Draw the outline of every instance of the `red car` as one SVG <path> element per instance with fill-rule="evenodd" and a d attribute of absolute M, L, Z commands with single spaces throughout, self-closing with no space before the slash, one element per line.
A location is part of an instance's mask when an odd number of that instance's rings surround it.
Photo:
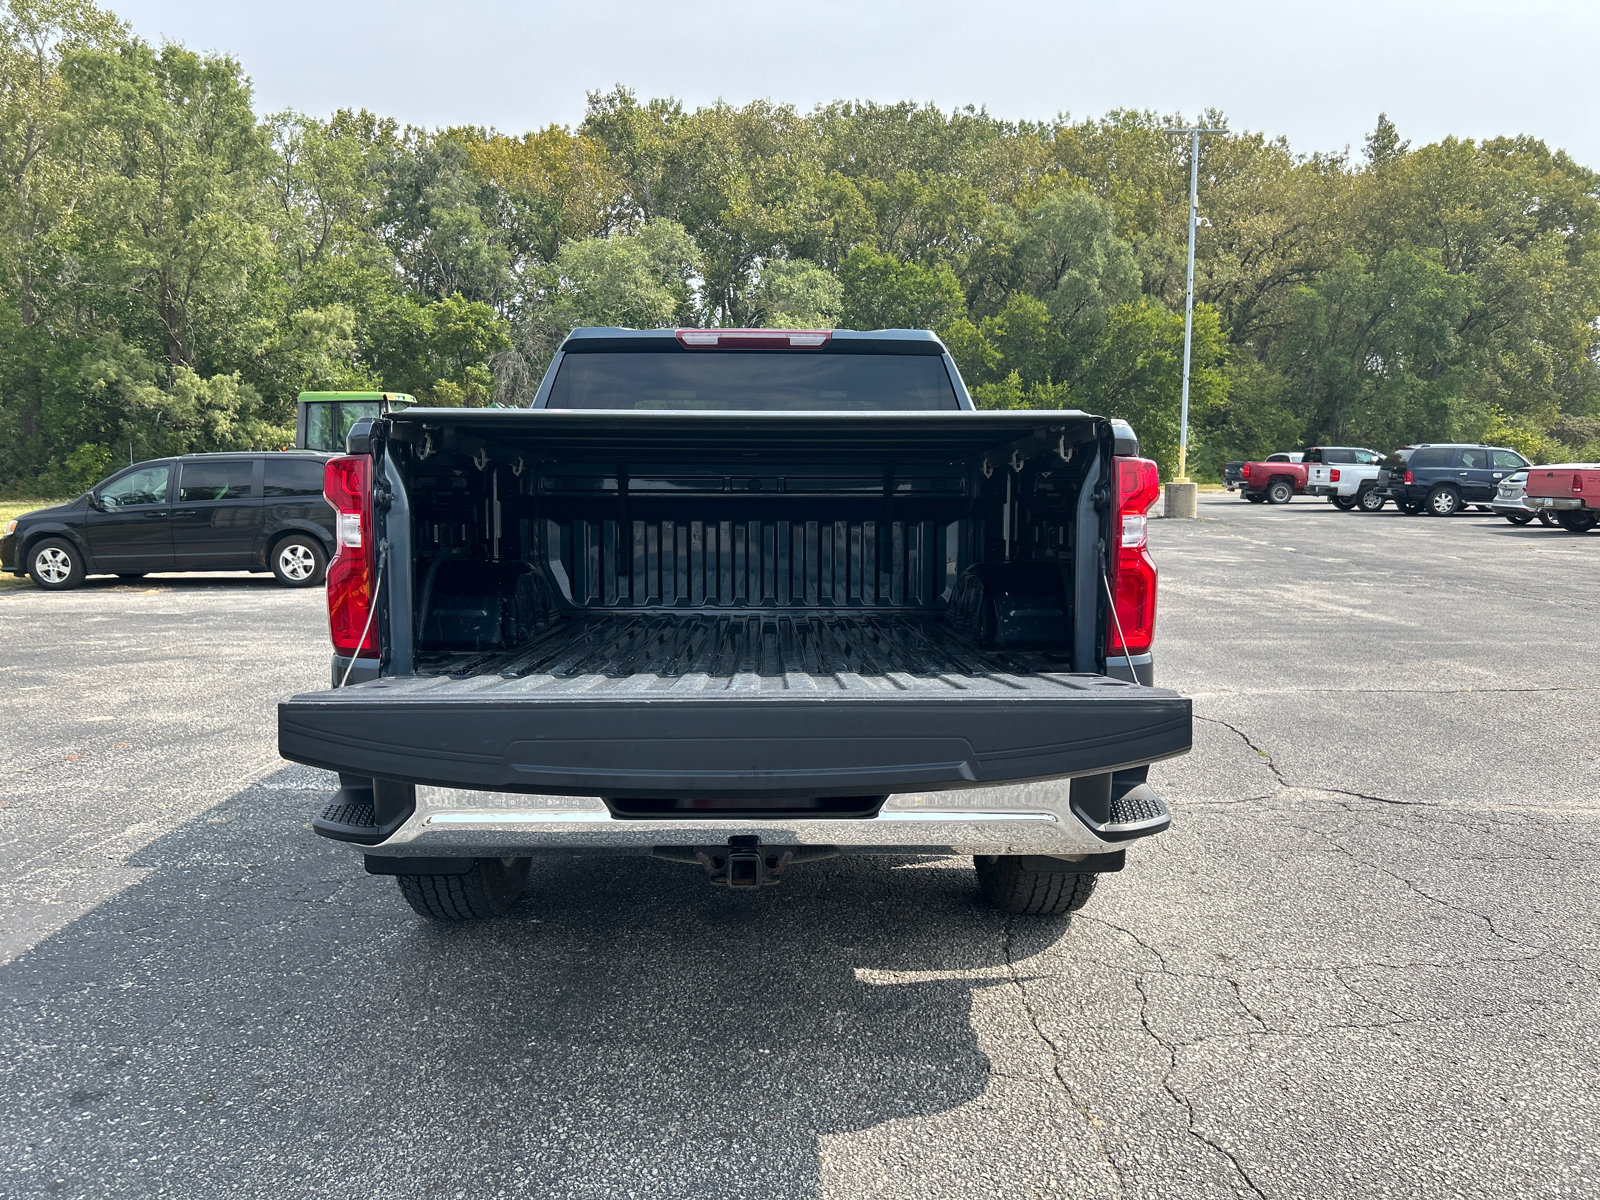
<path fill-rule="evenodd" d="M 1295 495 L 1304 494 L 1307 486 L 1308 468 L 1301 453 L 1280 453 L 1269 456 L 1266 460 L 1241 463 L 1239 488 L 1243 499 L 1255 503 L 1287 504 Z"/>
<path fill-rule="evenodd" d="M 1570 532 L 1583 533 L 1595 528 L 1600 522 L 1600 464 L 1551 464 L 1528 469 L 1525 497 L 1528 506 L 1538 511 L 1552 512 L 1557 523 Z"/>

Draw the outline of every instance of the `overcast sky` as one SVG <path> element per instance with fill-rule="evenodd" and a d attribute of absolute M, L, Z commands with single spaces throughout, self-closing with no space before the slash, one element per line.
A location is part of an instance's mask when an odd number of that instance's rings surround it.
<path fill-rule="evenodd" d="M 972 103 L 1007 118 L 1098 115 L 1118 106 L 1195 114 L 1209 105 L 1225 111 L 1232 127 L 1288 135 L 1296 152 L 1357 148 L 1382 109 L 1416 145 L 1450 134 L 1475 137 L 1527 132 L 1600 167 L 1595 74 L 1600 58 L 1600 0 L 1218 0 L 1196 5 L 1167 0 L 921 0 L 808 0 L 804 3 L 652 1 L 358 0 L 104 0 L 148 40 L 172 39 L 237 56 L 253 79 L 261 112 L 289 107 L 317 114 L 352 105 L 425 126 L 475 123 L 513 132 L 580 120 L 586 92 L 624 82 L 642 97 L 671 94 L 691 105 L 765 97 L 802 107 L 837 98 L 932 100 L 943 107 Z"/>

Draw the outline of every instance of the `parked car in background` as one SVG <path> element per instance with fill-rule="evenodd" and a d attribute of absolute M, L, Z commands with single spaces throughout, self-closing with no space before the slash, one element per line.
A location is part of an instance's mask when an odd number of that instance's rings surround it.
<path fill-rule="evenodd" d="M 1587 532 L 1600 524 L 1600 464 L 1552 464 L 1530 469 L 1527 476 L 1526 497 L 1529 504 L 1541 510 L 1553 513 L 1555 521 L 1564 529 L 1577 533 Z"/>
<path fill-rule="evenodd" d="M 1269 456 L 1264 460 L 1241 463 L 1241 495 L 1244 500 L 1256 503 L 1288 503 L 1295 495 L 1304 493 L 1307 479 L 1307 470 L 1300 452 L 1280 452 Z"/>
<path fill-rule="evenodd" d="M 1426 513 L 1431 516 L 1450 516 L 1475 503 L 1487 511 L 1496 498 L 1500 482 L 1508 475 L 1528 468 L 1528 462 L 1515 451 L 1507 448 L 1464 444 L 1427 444 L 1399 449 L 1384 459 L 1375 482 L 1375 489 L 1407 513 Z"/>
<path fill-rule="evenodd" d="M 1374 485 L 1384 455 L 1373 450 L 1357 447 L 1310 447 L 1303 453 L 1303 460 L 1307 465 L 1307 481 L 1305 490 L 1308 495 L 1325 497 L 1342 510 L 1348 511 L 1360 507 L 1363 511 L 1376 512 L 1384 506 L 1385 498 L 1376 492 Z"/>
<path fill-rule="evenodd" d="M 77 587 L 91 574 L 114 574 L 130 580 L 155 572 L 225 570 L 271 571 L 281 584 L 295 588 L 320 584 L 334 548 L 334 513 L 322 494 L 326 454 L 292 452 L 201 454 L 138 463 L 120 471 L 69 503 L 28 513 L 8 523 L 0 544 L 0 568 L 18 576 L 29 574 L 38 586 L 55 591 Z"/>
<path fill-rule="evenodd" d="M 1528 475 L 1528 470 L 1520 470 L 1506 477 L 1501 481 L 1495 500 L 1490 503 L 1490 509 L 1516 525 L 1526 525 L 1537 517 L 1543 525 L 1552 526 L 1556 524 L 1554 511 L 1537 508 L 1530 504 L 1525 495 L 1525 487 Z"/>

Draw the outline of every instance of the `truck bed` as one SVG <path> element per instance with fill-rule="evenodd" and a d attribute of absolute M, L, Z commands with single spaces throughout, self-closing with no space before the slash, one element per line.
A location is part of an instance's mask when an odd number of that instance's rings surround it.
<path fill-rule="evenodd" d="M 929 691 L 1045 688 L 1071 666 L 1066 655 L 980 647 L 939 618 L 923 614 L 810 610 L 803 613 L 665 613 L 661 611 L 568 617 L 513 651 L 425 656 L 418 673 L 461 680 L 489 675 L 526 682 L 513 690 L 523 694 L 536 688 L 571 694 L 622 687 L 629 691 L 783 690 L 922 689 Z"/>

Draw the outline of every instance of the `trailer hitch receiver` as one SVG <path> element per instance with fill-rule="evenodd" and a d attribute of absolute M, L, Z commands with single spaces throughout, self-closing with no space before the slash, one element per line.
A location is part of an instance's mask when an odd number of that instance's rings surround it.
<path fill-rule="evenodd" d="M 832 846 L 761 846 L 759 837 L 754 835 L 731 836 L 725 846 L 657 846 L 652 849 L 652 856 L 666 860 L 701 865 L 712 884 L 738 890 L 753 890 L 778 884 L 780 875 L 794 862 L 812 861 L 836 856 L 839 850 Z"/>

